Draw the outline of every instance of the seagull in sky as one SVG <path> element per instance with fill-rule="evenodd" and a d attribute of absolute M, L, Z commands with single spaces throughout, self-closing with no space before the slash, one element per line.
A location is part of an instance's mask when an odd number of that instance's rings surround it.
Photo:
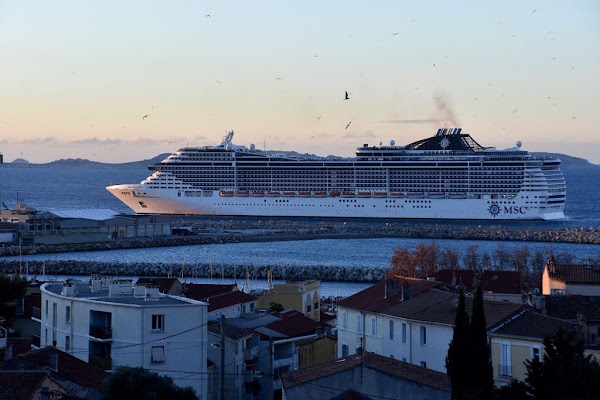
<path fill-rule="evenodd" d="M 144 119 L 148 117 L 150 115 L 144 115 L 143 118 Z"/>
<path fill-rule="evenodd" d="M 534 9 L 532 12 L 532 14 L 540 10 Z"/>
<path fill-rule="evenodd" d="M 318 115 L 317 120 L 320 120 L 321 118 L 321 116 L 319 116 Z"/>
<path fill-rule="evenodd" d="M 391 35 L 395 36 L 399 34 L 399 32 L 395 32 L 397 33 L 394 33 Z"/>
<path fill-rule="evenodd" d="M 346 125 L 345 129 L 348 129 L 349 125 L 350 127 L 351 122 L 350 122 Z"/>
<path fill-rule="evenodd" d="M 345 96 L 344 100 L 349 100 L 349 95 L 347 91 L 345 92 Z"/>

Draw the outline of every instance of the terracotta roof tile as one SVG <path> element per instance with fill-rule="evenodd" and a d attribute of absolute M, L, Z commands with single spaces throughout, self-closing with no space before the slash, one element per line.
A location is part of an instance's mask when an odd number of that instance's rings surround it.
<path fill-rule="evenodd" d="M 29 400 L 33 398 L 47 377 L 46 373 L 37 371 L 14 371 L 7 370 L 3 371 L 0 371 L 0 399 L 5 400 Z"/>
<path fill-rule="evenodd" d="M 546 267 L 547 267 L 550 278 L 556 280 L 567 283 L 600 284 L 600 266 L 595 265 L 555 264 L 549 263 Z"/>
<path fill-rule="evenodd" d="M 446 374 L 390 358 L 378 355 L 373 353 L 365 352 L 362 356 L 362 362 L 364 367 L 392 376 L 411 381 L 443 391 L 450 392 L 449 378 Z M 311 382 L 323 377 L 334 375 L 341 372 L 358 367 L 361 365 L 361 354 L 356 354 L 335 361 L 317 365 L 300 370 L 293 371 L 283 375 L 283 385 L 287 389 L 306 383 Z"/>
<path fill-rule="evenodd" d="M 402 287 L 405 282 L 409 284 L 410 292 L 411 297 L 416 296 L 438 286 L 442 285 L 442 282 L 431 281 L 419 279 L 402 277 L 396 276 L 397 294 L 385 297 L 385 281 L 382 281 L 362 291 L 344 299 L 338 302 L 338 305 L 350 308 L 374 312 L 381 312 L 387 309 L 393 305 L 399 303 L 402 297 Z"/>
<path fill-rule="evenodd" d="M 229 292 L 237 290 L 237 285 L 233 284 L 186 284 L 184 288 L 184 295 L 189 298 L 202 301 L 210 297 Z"/>
<path fill-rule="evenodd" d="M 511 294 L 521 294 L 520 272 L 516 271 L 483 271 L 482 286 L 484 292 Z M 466 292 L 474 292 L 474 279 L 475 273 L 471 270 L 458 270 L 442 269 L 431 275 L 436 280 L 450 286 L 454 286 L 462 282 Z"/>
<path fill-rule="evenodd" d="M 566 295 L 548 295 L 544 297 L 546 314 L 553 317 L 566 320 L 577 320 L 579 315 L 583 316 L 585 319 L 589 320 L 600 321 L 600 296 Z"/>
<path fill-rule="evenodd" d="M 238 290 L 221 294 L 210 297 L 206 300 L 209 304 L 208 308 L 208 312 L 210 312 L 218 310 L 238 304 L 250 302 L 256 300 L 256 297 Z"/>
<path fill-rule="evenodd" d="M 244 337 L 253 335 L 255 333 L 251 329 L 243 327 L 238 326 L 224 322 L 223 326 L 226 337 L 231 339 L 236 340 Z M 208 331 L 217 334 L 221 335 L 221 328 L 220 323 L 215 323 L 208 326 Z"/>
<path fill-rule="evenodd" d="M 279 333 L 290 338 L 312 334 L 316 332 L 317 325 L 315 321 L 294 310 L 290 310 L 279 313 L 273 313 L 273 315 L 280 318 L 280 320 L 264 325 L 265 328 Z"/>

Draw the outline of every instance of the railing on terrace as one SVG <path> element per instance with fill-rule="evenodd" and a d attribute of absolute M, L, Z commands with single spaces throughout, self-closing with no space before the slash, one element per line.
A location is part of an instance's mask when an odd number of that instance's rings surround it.
<path fill-rule="evenodd" d="M 32 346 L 37 347 L 35 348 L 40 348 L 41 346 L 41 339 L 39 335 L 32 335 Z"/>
<path fill-rule="evenodd" d="M 37 307 L 33 307 L 32 312 L 32 318 L 33 318 L 41 320 L 41 308 Z"/>
<path fill-rule="evenodd" d="M 89 364 L 93 365 L 104 370 L 111 370 L 112 368 L 112 359 L 108 358 L 107 359 L 91 355 L 89 355 Z"/>
<path fill-rule="evenodd" d="M 111 339 L 112 337 L 112 327 L 108 326 L 100 325 L 90 325 L 89 334 L 91 336 L 100 339 Z"/>

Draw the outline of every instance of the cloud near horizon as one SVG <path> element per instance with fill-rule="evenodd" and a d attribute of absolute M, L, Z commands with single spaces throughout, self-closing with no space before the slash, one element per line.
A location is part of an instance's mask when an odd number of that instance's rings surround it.
<path fill-rule="evenodd" d="M 370 131 L 366 131 L 363 133 L 349 133 L 351 132 L 346 133 L 341 137 L 343 138 L 374 138 L 378 137 L 372 132 Z"/>
<path fill-rule="evenodd" d="M 374 122 L 381 123 L 402 124 L 425 124 L 434 123 L 438 124 L 441 122 L 445 122 L 445 120 L 437 119 L 395 119 L 393 120 L 382 120 L 376 121 Z"/>

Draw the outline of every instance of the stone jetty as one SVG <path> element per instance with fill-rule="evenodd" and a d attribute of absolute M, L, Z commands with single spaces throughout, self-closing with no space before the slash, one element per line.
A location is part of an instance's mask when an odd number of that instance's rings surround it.
<path fill-rule="evenodd" d="M 162 263 L 113 263 L 66 260 L 57 260 L 55 261 L 0 261 L 0 271 L 9 274 L 18 273 L 23 274 L 27 273 L 40 279 L 44 270 L 47 275 L 81 275 L 99 274 L 113 276 L 181 276 L 182 268 L 184 277 L 190 277 L 209 278 L 211 266 L 207 264 L 190 265 L 186 266 Z M 298 280 L 317 279 L 325 281 L 356 282 L 379 282 L 383 277 L 386 270 L 382 268 L 325 266 L 253 266 L 248 268 L 251 279 L 267 279 L 267 271 L 271 269 L 274 280 Z M 213 279 L 219 279 L 222 273 L 225 278 L 237 278 L 240 282 L 245 279 L 246 267 L 242 265 L 212 265 Z"/>
<path fill-rule="evenodd" d="M 358 238 L 400 238 L 441 239 L 510 241 L 600 244 L 600 227 L 552 229 L 542 229 L 516 228 L 501 226 L 460 226 L 444 224 L 367 221 L 353 221 L 341 222 L 279 219 L 249 220 L 238 219 L 230 220 L 182 220 L 173 221 L 173 227 L 184 226 L 189 228 L 192 235 L 186 236 L 172 236 L 125 238 L 106 243 L 91 243 L 50 246 L 12 246 L 0 247 L 0 257 L 9 256 L 34 254 L 124 249 L 189 245 L 267 241 Z"/>

